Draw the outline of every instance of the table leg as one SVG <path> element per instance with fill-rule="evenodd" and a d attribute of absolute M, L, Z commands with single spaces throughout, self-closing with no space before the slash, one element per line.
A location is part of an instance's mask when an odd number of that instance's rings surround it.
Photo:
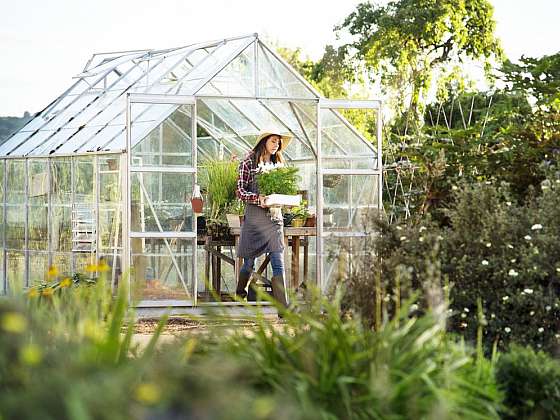
<path fill-rule="evenodd" d="M 222 259 L 217 256 L 216 257 L 216 268 L 215 289 L 219 300 L 221 300 L 221 260 Z M 217 252 L 221 254 L 221 246 L 217 246 Z"/>
<path fill-rule="evenodd" d="M 291 275 L 288 273 L 292 274 L 287 270 L 288 259 L 289 251 L 288 253 L 289 241 L 289 236 L 285 235 L 284 238 L 284 243 L 285 247 L 284 252 L 284 284 L 286 291 L 287 298 L 291 294 L 289 293 L 290 289 L 289 285 L 291 284 L 290 279 Z"/>
<path fill-rule="evenodd" d="M 206 239 L 205 244 L 206 253 L 205 258 L 205 279 L 204 277 L 205 288 L 208 292 L 211 283 L 210 282 L 210 263 L 211 255 L 209 251 L 208 250 L 209 243 L 208 239 Z"/>
<path fill-rule="evenodd" d="M 306 287 L 307 285 L 308 276 L 309 260 L 309 255 L 308 257 L 309 249 L 309 237 L 306 237 L 303 246 L 304 251 L 303 272 L 303 285 L 304 283 Z"/>
<path fill-rule="evenodd" d="M 239 278 L 239 275 L 241 267 L 243 263 L 242 258 L 238 257 L 237 256 L 237 251 L 239 248 L 239 240 L 240 236 L 239 235 L 235 235 L 235 244 L 236 254 L 234 272 L 235 270 L 235 279 L 236 285 Z"/>
<path fill-rule="evenodd" d="M 296 235 L 297 236 L 292 236 L 292 273 L 291 284 L 294 291 L 299 285 L 299 263 L 300 241 L 300 237 Z"/>

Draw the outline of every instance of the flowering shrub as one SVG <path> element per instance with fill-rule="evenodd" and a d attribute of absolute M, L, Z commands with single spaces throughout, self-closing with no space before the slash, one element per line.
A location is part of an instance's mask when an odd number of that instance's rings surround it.
<path fill-rule="evenodd" d="M 484 183 L 457 189 L 454 194 L 454 205 L 445 211 L 449 226 L 442 227 L 428 220 L 416 224 L 400 225 L 379 224 L 381 234 L 370 247 L 380 258 L 370 259 L 368 268 L 357 272 L 349 286 L 349 306 L 368 316 L 370 324 L 376 323 L 371 318 L 384 312 L 394 310 L 395 295 L 402 297 L 421 291 L 421 301 L 430 301 L 434 283 L 440 283 L 448 297 L 452 313 L 448 327 L 474 341 L 480 326 L 484 326 L 482 338 L 488 350 L 496 341 L 502 349 L 512 342 L 531 345 L 551 351 L 558 345 L 560 321 L 560 180 L 552 178 L 543 182 L 541 194 L 528 200 L 526 204 L 518 204 L 512 199 L 508 188 Z M 384 305 L 382 309 L 374 310 L 376 289 L 380 290 L 378 297 Z M 357 289 L 367 294 L 365 301 L 359 301 Z M 477 309 L 477 299 L 481 299 L 482 315 Z M 374 278 L 377 267 L 381 272 L 380 280 Z"/>

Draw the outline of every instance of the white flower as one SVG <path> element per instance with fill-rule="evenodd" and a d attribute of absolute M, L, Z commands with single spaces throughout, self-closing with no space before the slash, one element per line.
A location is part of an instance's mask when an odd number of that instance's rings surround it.
<path fill-rule="evenodd" d="M 493 245 L 489 242 L 487 244 L 486 242 L 486 247 L 489 248 Z"/>
<path fill-rule="evenodd" d="M 530 235 L 526 235 L 525 237 L 524 235 L 524 239 L 528 241 L 530 241 L 532 239 Z"/>
<path fill-rule="evenodd" d="M 533 293 L 533 289 L 527 288 L 526 288 L 522 291 L 527 294 L 531 294 Z"/>
<path fill-rule="evenodd" d="M 508 300 L 509 298 L 509 296 L 505 296 L 503 297 L 502 298 L 502 299 L 504 302 Z"/>
<path fill-rule="evenodd" d="M 462 313 L 461 316 L 461 318 L 465 318 L 468 316 L 464 313 Z"/>
<path fill-rule="evenodd" d="M 540 224 L 534 224 L 531 228 L 531 230 L 540 230 L 544 227 Z"/>
<path fill-rule="evenodd" d="M 544 328 L 543 327 L 539 327 L 541 328 L 538 328 L 538 332 L 540 333 L 544 332 Z"/>
<path fill-rule="evenodd" d="M 482 260 L 481 264 L 485 266 L 489 265 L 489 262 L 486 260 Z"/>
<path fill-rule="evenodd" d="M 437 238 L 439 240 L 443 240 L 443 237 L 440 235 L 438 235 Z"/>
<path fill-rule="evenodd" d="M 464 328 L 465 328 L 469 325 L 467 323 L 463 322 L 462 324 L 461 322 L 461 327 Z"/>
<path fill-rule="evenodd" d="M 419 239 L 419 242 L 423 242 L 424 240 L 423 236 L 422 238 L 421 236 Z"/>
<path fill-rule="evenodd" d="M 534 311 L 530 311 L 530 316 L 534 316 L 535 312 Z"/>
<path fill-rule="evenodd" d="M 398 230 L 402 230 L 402 227 L 400 226 L 396 226 L 397 231 Z"/>
<path fill-rule="evenodd" d="M 495 314 L 493 313 L 491 313 L 491 319 L 494 319 L 495 318 Z"/>
<path fill-rule="evenodd" d="M 425 226 L 421 226 L 419 229 L 419 232 L 422 232 L 427 229 Z"/>
<path fill-rule="evenodd" d="M 508 275 L 514 277 L 518 276 L 519 273 L 515 270 L 514 269 L 510 269 L 508 273 Z"/>
<path fill-rule="evenodd" d="M 551 306 L 548 305 L 545 307 L 546 311 L 550 311 L 551 310 Z"/>
<path fill-rule="evenodd" d="M 509 244 L 506 246 L 510 249 L 513 249 L 515 247 L 513 245 Z"/>
<path fill-rule="evenodd" d="M 558 267 L 557 266 L 556 271 L 560 273 L 560 267 Z"/>
<path fill-rule="evenodd" d="M 511 206 L 512 203 L 508 201 L 507 203 L 506 201 L 506 205 L 508 206 Z"/>
<path fill-rule="evenodd" d="M 504 330 L 506 333 L 510 333 L 511 332 L 511 328 L 509 327 L 505 327 Z"/>
<path fill-rule="evenodd" d="M 453 189 L 454 191 L 459 189 L 458 188 L 456 185 L 453 185 L 452 187 L 452 191 Z"/>
<path fill-rule="evenodd" d="M 399 238 L 401 242 L 402 241 L 403 241 L 407 239 L 407 237 L 406 236 L 402 236 Z"/>
<path fill-rule="evenodd" d="M 487 185 L 491 185 L 491 181 L 486 181 L 485 184 Z"/>
<path fill-rule="evenodd" d="M 416 304 L 412 304 L 410 307 L 410 311 L 414 311 L 418 310 L 418 305 Z"/>
<path fill-rule="evenodd" d="M 511 259 L 510 261 L 511 263 L 515 263 L 516 261 L 516 259 Z"/>

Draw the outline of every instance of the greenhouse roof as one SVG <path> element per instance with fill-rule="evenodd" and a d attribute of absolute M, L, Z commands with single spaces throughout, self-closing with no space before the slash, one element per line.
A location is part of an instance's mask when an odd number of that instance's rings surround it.
<path fill-rule="evenodd" d="M 126 147 L 127 93 L 169 96 L 195 96 L 201 99 L 212 115 L 218 118 L 205 118 L 197 114 L 197 123 L 215 139 L 229 136 L 242 140 L 247 136 L 255 136 L 261 128 L 276 126 L 293 134 L 311 152 L 313 148 L 312 134 L 314 118 L 296 103 L 311 103 L 320 99 L 320 94 L 272 50 L 261 41 L 256 33 L 250 35 L 162 50 L 141 50 L 94 54 L 69 88 L 0 146 L 0 156 L 44 156 L 106 151 L 123 151 Z M 132 123 L 141 129 L 131 131 L 131 145 L 135 145 L 180 106 L 176 104 L 161 105 L 145 104 L 141 111 L 131 116 Z M 352 154 L 374 153 L 367 141 L 351 127 L 345 119 L 334 111 L 330 111 L 333 127 L 340 126 L 355 139 L 354 145 L 342 146 L 333 143 L 333 153 Z M 244 98 L 254 99 L 250 105 Z"/>

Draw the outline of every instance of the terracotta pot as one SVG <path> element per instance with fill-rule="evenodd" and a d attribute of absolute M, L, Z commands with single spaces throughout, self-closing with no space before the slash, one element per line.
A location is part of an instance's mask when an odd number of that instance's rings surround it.
<path fill-rule="evenodd" d="M 194 213 L 201 214 L 203 211 L 203 199 L 200 197 L 195 197 L 191 198 L 191 205 Z"/>
<path fill-rule="evenodd" d="M 316 225 L 316 216 L 314 215 L 312 216 L 307 217 L 305 224 L 305 227 L 315 227 Z"/>

